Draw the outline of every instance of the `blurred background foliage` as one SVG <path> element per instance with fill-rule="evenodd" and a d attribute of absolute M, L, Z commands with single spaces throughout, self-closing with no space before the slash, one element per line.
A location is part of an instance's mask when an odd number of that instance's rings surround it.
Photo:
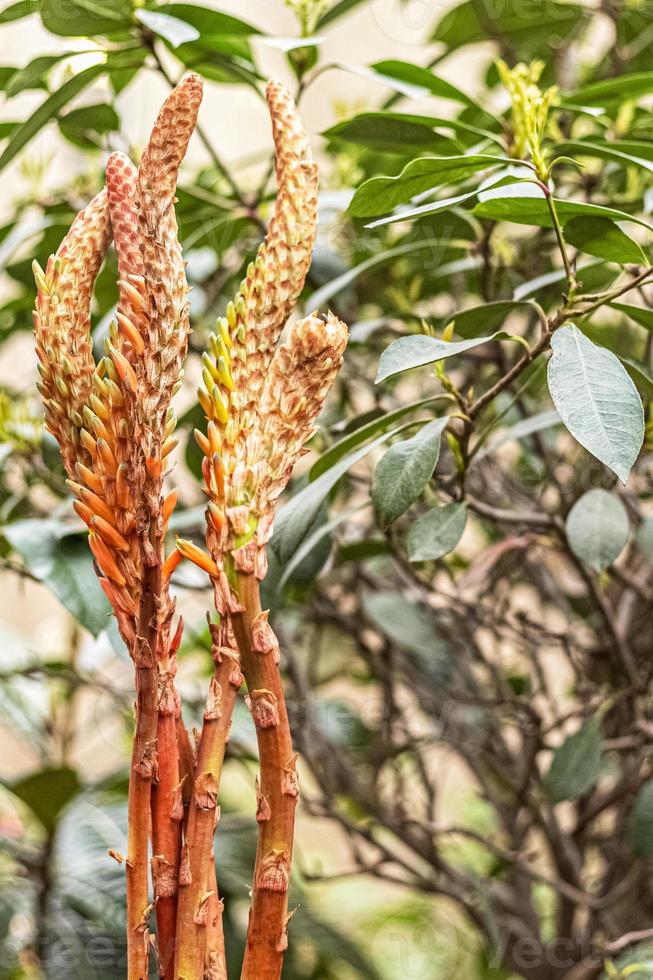
<path fill-rule="evenodd" d="M 294 37 L 271 36 L 266 9 L 249 23 L 213 4 L 120 0 L 16 0 L 0 10 L 0 34 L 29 17 L 52 35 L 52 53 L 35 57 L 3 45 L 0 170 L 21 168 L 0 233 L 0 357 L 12 376 L 15 336 L 31 331 L 33 257 L 45 266 L 77 212 L 99 188 L 108 151 L 127 148 L 118 106 L 125 93 L 137 100 L 152 73 L 172 85 L 188 68 L 201 73 L 226 101 L 236 86 L 258 107 L 265 80 L 256 55 L 262 43 L 279 51 L 301 107 L 336 70 L 377 82 L 369 103 L 336 105 L 337 122 L 313 140 L 322 171 L 319 239 L 302 306 L 334 310 L 352 326 L 343 375 L 277 523 L 265 591 L 282 639 L 295 738 L 302 755 L 303 800 L 292 903 L 296 906 L 284 976 L 289 979 L 544 980 L 651 976 L 653 818 L 650 605 L 653 587 L 650 436 L 626 489 L 564 433 L 548 398 L 541 359 L 490 399 L 473 423 L 473 451 L 446 435 L 423 480 L 399 489 L 399 505 L 374 491 L 373 468 L 391 442 L 481 395 L 509 371 L 569 289 L 549 216 L 521 186 L 519 135 L 497 64 L 538 61 L 539 87 L 558 86 L 545 132 L 566 238 L 583 295 L 602 296 L 650 264 L 653 4 L 645 0 L 481 0 L 413 5 L 396 0 L 292 0 Z M 0 978 L 123 977 L 123 871 L 106 850 L 125 851 L 126 759 L 132 722 L 130 670 L 95 578 L 82 529 L 74 520 L 56 447 L 44 432 L 32 382 L 0 390 L 0 557 L 4 582 L 23 581 L 37 620 L 50 592 L 66 613 L 61 630 L 42 649 L 3 626 L 0 695 L 9 751 L 0 806 Z M 196 138 L 206 162 L 184 171 L 176 207 L 192 291 L 193 332 L 175 478 L 182 496 L 173 530 L 201 537 L 202 516 L 193 385 L 207 334 L 235 290 L 264 232 L 274 193 L 271 153 L 225 163 L 213 121 L 203 116 Z M 232 972 L 244 933 L 255 832 L 252 819 L 255 748 L 245 708 L 237 713 L 229 752 L 217 852 Z M 648 408 L 653 388 L 653 313 L 645 287 L 576 320 L 584 335 L 620 357 Z M 210 663 L 203 578 L 182 566 L 175 583 L 187 623 L 179 681 L 198 718 Z M 397 61 L 391 31 L 386 60 L 350 64 L 345 38 L 337 58 L 324 58 L 324 42 L 346 22 L 356 32 L 362 7 L 410 34 L 411 57 Z M 478 342 L 446 364 L 374 383 L 380 355 L 392 339 L 412 334 Z M 81 170 L 52 174 L 30 147 L 43 130 L 85 154 Z M 99 351 L 115 306 L 115 258 L 110 254 L 96 290 L 92 332 Z M 600 488 L 601 516 L 588 507 L 564 526 L 573 504 Z M 476 91 L 447 71 L 451 61 L 472 67 Z M 29 115 L 15 109 L 25 91 L 41 95 Z M 408 204 L 422 209 L 413 217 L 377 222 Z"/>

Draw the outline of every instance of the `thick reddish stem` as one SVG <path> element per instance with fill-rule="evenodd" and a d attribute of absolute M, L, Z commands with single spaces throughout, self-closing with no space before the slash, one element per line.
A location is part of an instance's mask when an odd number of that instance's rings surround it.
<path fill-rule="evenodd" d="M 147 980 L 149 955 L 149 867 L 148 854 L 150 830 L 150 806 L 152 782 L 157 768 L 157 687 L 156 654 L 158 643 L 157 617 L 156 612 L 160 590 L 160 565 L 146 567 L 142 583 L 137 639 L 131 652 L 135 664 L 136 708 L 136 722 L 132 756 L 128 802 L 128 849 L 126 865 L 127 893 L 127 936 L 128 980 Z"/>
<path fill-rule="evenodd" d="M 212 899 L 216 898 L 214 883 L 213 838 L 219 814 L 217 802 L 224 757 L 236 696 L 243 679 L 239 664 L 233 650 L 214 642 L 213 651 L 215 670 L 207 700 L 202 732 L 199 743 L 180 872 L 175 965 L 175 977 L 185 980 L 204 980 L 207 951 L 207 926 L 211 915 L 209 934 L 214 950 L 211 979 L 219 980 L 224 969 L 224 947 L 216 939 L 216 928 L 221 934 L 221 910 Z"/>
<path fill-rule="evenodd" d="M 159 765 L 158 770 L 158 782 L 154 784 L 152 792 L 152 811 L 153 849 L 152 866 L 154 886 L 160 976 L 167 980 L 173 980 L 177 906 L 178 874 L 181 850 L 181 833 L 183 814 L 179 770 L 179 760 L 174 705 L 174 692 L 167 693 L 160 682 L 159 712 L 157 743 Z M 172 677 L 167 682 L 172 688 Z"/>
<path fill-rule="evenodd" d="M 208 916 L 206 930 L 206 943 L 204 973 L 206 980 L 228 980 L 227 974 L 223 920 L 223 903 L 219 896 L 219 894 L 214 855 L 212 851 L 208 874 L 207 888 L 211 895 L 208 901 Z"/>
<path fill-rule="evenodd" d="M 233 629 L 239 648 L 257 735 L 261 776 L 257 794 L 257 817 L 259 833 L 252 893 L 252 900 L 241 980 L 278 980 L 281 974 L 284 952 L 287 946 L 288 898 L 294 831 L 295 813 L 299 790 L 295 768 L 297 755 L 293 752 L 286 706 L 279 668 L 279 647 L 260 605 L 258 580 L 252 574 L 238 577 L 237 592 L 244 611 L 233 615 Z"/>

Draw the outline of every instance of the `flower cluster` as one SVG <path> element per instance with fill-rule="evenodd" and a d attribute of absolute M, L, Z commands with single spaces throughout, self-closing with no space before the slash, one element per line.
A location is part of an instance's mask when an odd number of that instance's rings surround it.
<path fill-rule="evenodd" d="M 216 605 L 221 614 L 239 605 L 230 588 L 224 566 L 225 556 L 231 556 L 237 570 L 263 579 L 267 571 L 265 547 L 271 532 L 275 501 L 284 488 L 338 372 L 347 339 L 347 327 L 331 314 L 324 321 L 314 313 L 293 325 L 285 342 L 278 341 L 303 287 L 311 259 L 317 221 L 317 169 L 312 160 L 308 140 L 290 95 L 276 82 L 266 87 L 275 144 L 278 193 L 268 232 L 235 297 L 211 336 L 209 351 L 204 354 L 203 384 L 197 393 L 207 418 L 207 432 L 196 432 L 197 441 L 204 454 L 203 469 L 208 506 L 208 543 L 210 557 L 187 541 L 177 542 L 181 552 L 210 573 L 216 587 Z"/>
<path fill-rule="evenodd" d="M 138 170 L 124 154 L 111 154 L 106 167 L 106 186 L 78 217 L 44 271 L 34 265 L 38 290 L 34 322 L 47 427 L 59 442 L 78 513 L 89 528 L 90 545 L 101 573 L 100 582 L 115 612 L 123 637 L 131 650 L 140 634 L 139 609 L 143 588 L 142 567 L 160 568 L 163 582 L 178 559 L 174 552 L 168 566 L 160 562 L 160 547 L 176 500 L 174 493 L 161 500 L 162 482 L 167 458 L 174 447 L 175 419 L 169 401 L 180 383 L 189 330 L 186 278 L 178 240 L 173 204 L 177 172 L 194 126 L 203 88 L 200 77 L 192 74 L 171 94 L 159 116 Z M 104 357 L 95 365 L 90 334 L 90 307 L 94 283 L 112 237 L 118 260 L 120 297 L 116 318 L 109 328 Z M 159 587 L 156 600 L 159 634 L 168 643 L 173 609 L 166 590 Z"/>

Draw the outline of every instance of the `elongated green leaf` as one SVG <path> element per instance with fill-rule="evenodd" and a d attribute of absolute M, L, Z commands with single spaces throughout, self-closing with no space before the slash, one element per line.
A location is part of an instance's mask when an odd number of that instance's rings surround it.
<path fill-rule="evenodd" d="M 644 415 L 641 400 L 636 388 L 626 371 L 614 354 L 594 344 L 572 324 L 559 328 L 552 338 L 553 355 L 548 366 L 548 382 L 551 396 L 565 426 L 578 442 L 594 456 L 613 470 L 624 484 L 642 446 L 644 434 Z"/>
<path fill-rule="evenodd" d="M 568 221 L 565 225 L 565 238 L 568 243 L 588 254 L 623 265 L 630 263 L 646 265 L 647 260 L 640 246 L 628 236 L 611 220 L 603 217 L 579 216 Z"/>
<path fill-rule="evenodd" d="M 34 59 L 21 69 L 14 71 L 5 88 L 6 94 L 10 98 L 25 90 L 41 88 L 45 88 L 49 69 L 63 59 L 70 56 L 68 52 L 60 55 L 42 56 Z"/>
<path fill-rule="evenodd" d="M 533 304 L 521 301 L 498 301 L 455 312 L 446 321 L 455 325 L 455 332 L 466 339 L 478 338 L 479 333 L 495 329 L 502 325 L 509 315 L 517 311 L 528 312 L 534 309 Z"/>
<path fill-rule="evenodd" d="M 0 24 L 16 21 L 39 11 L 40 4 L 40 0 L 17 0 L 17 2 L 8 4 L 0 13 Z"/>
<path fill-rule="evenodd" d="M 499 121 L 489 112 L 473 99 L 458 88 L 435 74 L 431 70 L 411 63 L 398 60 L 383 60 L 372 65 L 372 69 L 384 76 L 401 81 L 422 89 L 439 98 L 446 99 L 465 105 L 481 112 L 495 125 L 500 126 Z"/>
<path fill-rule="evenodd" d="M 246 37 L 261 33 L 257 28 L 241 19 L 214 9 L 190 3 L 168 3 L 157 8 L 175 19 L 182 20 L 196 29 L 205 41 L 223 38 L 227 36 L 239 36 Z"/>
<path fill-rule="evenodd" d="M 627 543 L 630 530 L 627 512 L 622 502 L 616 494 L 598 488 L 589 491 L 579 498 L 569 512 L 566 522 L 566 532 L 570 547 L 577 556 L 597 571 L 602 571 L 610 566 L 617 558 Z"/>
<path fill-rule="evenodd" d="M 78 532 L 69 525 L 56 520 L 30 519 L 7 525 L 2 532 L 12 547 L 23 559 L 29 571 L 49 588 L 80 623 L 96 636 L 109 626 L 110 607 L 93 571 L 92 557 L 84 534 Z"/>
<path fill-rule="evenodd" d="M 638 529 L 635 536 L 635 540 L 638 548 L 653 562 L 653 517 L 646 517 Z"/>
<path fill-rule="evenodd" d="M 415 412 L 444 396 L 433 396 L 401 407 L 372 420 L 349 433 L 328 449 L 313 465 L 310 471 L 310 479 L 315 480 L 334 465 L 342 458 L 364 442 L 382 432 L 387 432 L 395 423 L 408 414 Z"/>
<path fill-rule="evenodd" d="M 594 259 L 580 261 L 577 266 L 577 276 L 586 291 L 591 292 L 596 284 L 596 288 L 605 288 L 618 275 L 605 262 Z M 566 274 L 564 268 L 560 267 L 549 272 L 536 277 L 523 283 L 514 290 L 513 296 L 514 300 L 522 300 L 536 295 L 541 291 L 557 284 L 566 282 Z"/>
<path fill-rule="evenodd" d="M 248 84 L 254 86 L 260 79 L 249 53 L 249 47 L 245 38 L 239 37 L 210 38 L 207 42 L 202 36 L 200 40 L 179 45 L 174 52 L 177 59 L 189 69 L 199 73 L 206 79 L 226 84 Z"/>
<path fill-rule="evenodd" d="M 653 332 L 653 311 L 643 307 L 627 304 L 614 302 L 609 305 L 615 309 L 623 313 L 635 322 L 650 332 Z"/>
<path fill-rule="evenodd" d="M 633 150 L 633 144 L 616 142 L 602 142 L 578 140 L 576 141 L 569 141 L 556 145 L 556 154 L 568 156 L 589 157 L 603 159 L 627 165 L 631 165 L 653 173 L 653 157 L 638 156 Z M 650 145 L 646 151 L 646 144 L 642 143 L 638 152 L 647 152 L 651 154 L 653 149 Z"/>
<path fill-rule="evenodd" d="M 531 183 L 529 179 L 524 180 L 519 174 L 502 170 L 492 172 L 481 187 L 477 187 L 470 191 L 457 196 L 442 199 L 413 208 L 405 210 L 400 210 L 396 213 L 369 223 L 364 227 L 373 228 L 434 214 L 451 209 L 487 192 L 483 188 L 494 185 L 505 187 L 510 185 L 522 183 L 526 184 Z"/>
<path fill-rule="evenodd" d="M 543 227 L 553 227 L 553 222 L 544 196 L 534 183 L 522 181 L 513 185 L 507 189 L 493 189 L 483 193 L 483 199 L 473 208 L 473 213 L 479 217 Z M 627 221 L 636 223 L 652 231 L 652 226 L 637 216 L 611 208 L 587 203 L 555 199 L 556 210 L 563 225 L 572 218 L 579 216 L 602 217 L 618 222 Z"/>
<path fill-rule="evenodd" d="M 572 93 L 565 94 L 565 101 L 571 104 L 594 105 L 608 105 L 613 102 L 628 99 L 638 99 L 653 92 L 653 71 L 622 75 L 618 77 L 588 84 Z"/>
<path fill-rule="evenodd" d="M 487 342 L 508 337 L 501 332 L 488 336 L 460 341 L 448 342 L 425 335 L 418 335 L 403 337 L 391 344 L 382 354 L 375 383 L 379 383 L 396 374 L 438 361 L 450 356 L 465 352 Z"/>
<path fill-rule="evenodd" d="M 478 193 L 478 188 L 464 194 L 446 198 L 414 208 L 408 210 L 404 210 L 384 218 L 368 223 L 365 227 L 370 229 L 439 213 L 449 210 L 476 197 Z"/>
<path fill-rule="evenodd" d="M 9 163 L 43 126 L 53 118 L 55 114 L 84 89 L 95 78 L 107 69 L 104 63 L 92 66 L 80 72 L 66 82 L 43 102 L 28 118 L 28 119 L 14 130 L 0 157 L 0 171 L 6 167 Z"/>
<path fill-rule="evenodd" d="M 393 248 L 378 253 L 365 260 L 358 265 L 346 270 L 346 271 L 315 291 L 310 297 L 306 304 L 313 309 L 320 308 L 326 304 L 335 296 L 344 290 L 363 274 L 402 255 L 421 250 L 433 248 L 434 240 L 427 238 L 404 243 Z"/>
<path fill-rule="evenodd" d="M 365 217 L 387 213 L 399 205 L 410 201 L 419 194 L 500 166 L 506 159 L 485 154 L 419 158 L 410 162 L 397 177 L 375 177 L 364 182 L 356 191 L 348 208 L 348 213 L 355 217 Z"/>
<path fill-rule="evenodd" d="M 408 557 L 411 562 L 418 562 L 439 559 L 454 549 L 460 541 L 465 528 L 467 517 L 467 509 L 464 503 L 451 503 L 444 506 L 433 508 L 416 520 L 410 527 L 407 538 Z"/>
<path fill-rule="evenodd" d="M 424 426 L 413 438 L 394 443 L 380 460 L 375 469 L 371 490 L 372 498 L 381 527 L 387 527 L 400 517 L 419 497 L 432 475 L 439 457 L 442 434 L 448 422 L 448 417 L 432 421 Z"/>
<path fill-rule="evenodd" d="M 357 507 L 350 510 L 338 513 L 335 517 L 320 526 L 305 538 L 292 557 L 285 565 L 280 578 L 275 589 L 280 592 L 292 578 L 294 573 L 315 551 L 334 530 L 343 523 L 351 518 L 363 508 Z"/>
<path fill-rule="evenodd" d="M 630 815 L 627 827 L 627 837 L 633 851 L 640 856 L 649 858 L 653 856 L 653 780 L 649 780 L 640 790 Z"/>
<path fill-rule="evenodd" d="M 42 0 L 40 13 L 44 27 L 52 33 L 63 36 L 76 37 L 110 34 L 123 31 L 129 28 L 132 22 L 132 5 L 130 0 Z"/>
<path fill-rule="evenodd" d="M 518 422 L 490 438 L 487 446 L 476 455 L 477 461 L 490 454 L 503 445 L 509 442 L 522 439 L 534 434 L 562 424 L 557 411 L 546 411 Z"/>
<path fill-rule="evenodd" d="M 537 52 L 541 52 L 542 37 L 551 36 L 563 38 L 579 30 L 591 11 L 563 0 L 548 0 L 547 4 L 489 3 L 485 0 L 467 0 L 447 12 L 438 23 L 431 40 L 442 42 L 449 50 L 497 37 L 505 37 L 510 40 L 512 48 L 517 50 L 520 58 L 527 59 Z"/>
<path fill-rule="evenodd" d="M 474 126 L 459 119 L 448 119 L 442 116 L 424 116 L 401 112 L 389 112 L 364 112 L 338 123 L 322 134 L 328 138 L 346 139 L 353 143 L 361 143 L 365 146 L 370 146 L 370 140 L 382 140 L 385 146 L 385 135 L 378 131 L 388 128 L 395 138 L 403 132 L 408 140 L 413 133 L 413 138 L 418 141 L 426 139 L 438 129 L 451 129 L 459 140 L 476 143 L 480 140 L 488 140 L 503 149 L 502 138 L 489 130 Z M 401 147 L 396 147 L 395 152 L 401 151 Z"/>
<path fill-rule="evenodd" d="M 439 125 L 451 129 L 453 124 L 445 120 L 406 114 L 378 113 L 369 112 L 361 114 L 339 123 L 325 131 L 323 135 L 328 139 L 341 139 L 379 151 L 405 156 L 426 151 L 443 155 L 455 155 L 460 153 L 461 147 L 455 140 L 436 131 L 435 127 Z"/>
<path fill-rule="evenodd" d="M 600 771 L 603 747 L 599 720 L 593 716 L 574 734 L 566 738 L 560 747 L 555 751 L 550 769 L 544 780 L 546 788 L 554 802 L 575 799 L 589 792 L 596 784 Z"/>
<path fill-rule="evenodd" d="M 386 432 L 341 459 L 329 469 L 307 485 L 278 510 L 270 546 L 283 566 L 287 563 L 307 536 L 325 499 L 343 475 L 357 462 L 390 437 L 391 433 Z"/>
<path fill-rule="evenodd" d="M 322 14 L 317 23 L 316 29 L 320 30 L 351 11 L 365 1 L 363 0 L 340 0 Z"/>
<path fill-rule="evenodd" d="M 60 768 L 48 768 L 32 774 L 6 786 L 11 793 L 25 803 L 46 830 L 50 833 L 55 829 L 60 813 L 78 794 L 82 788 L 77 772 L 67 767 Z"/>
<path fill-rule="evenodd" d="M 413 602 L 398 592 L 378 591 L 364 596 L 363 603 L 364 612 L 374 626 L 397 646 L 414 654 L 426 661 L 436 656 L 446 654 L 446 649 L 440 636 L 434 611 L 425 604 Z"/>
<path fill-rule="evenodd" d="M 192 42 L 200 37 L 200 33 L 198 29 L 184 20 L 158 11 L 140 9 L 135 12 L 136 19 L 151 31 L 164 39 L 174 48 L 184 43 Z"/>

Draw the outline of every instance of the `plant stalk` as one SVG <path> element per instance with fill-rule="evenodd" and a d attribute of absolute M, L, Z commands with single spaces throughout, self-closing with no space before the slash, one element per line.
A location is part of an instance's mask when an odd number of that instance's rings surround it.
<path fill-rule="evenodd" d="M 233 650 L 219 644 L 218 627 L 212 627 L 213 643 L 212 649 L 215 667 L 207 700 L 202 731 L 199 742 L 192 791 L 190 795 L 185 844 L 180 871 L 175 964 L 175 976 L 184 980 L 204 980 L 206 959 L 211 970 L 207 976 L 221 978 L 220 968 L 226 978 L 221 920 L 221 904 L 218 899 L 213 850 L 214 833 L 219 818 L 218 795 L 225 753 L 235 701 L 242 679 L 239 662 Z"/>
<path fill-rule="evenodd" d="M 278 646 L 261 610 L 258 581 L 253 574 L 237 576 L 235 586 L 243 611 L 233 614 L 232 622 L 250 698 L 250 706 L 256 729 L 260 763 L 260 785 L 257 789 L 257 817 L 259 832 L 246 946 L 240 980 L 278 980 L 281 974 L 284 953 L 287 946 L 288 899 L 296 806 L 299 792 L 288 718 L 279 667 Z M 258 640 L 262 618 L 266 625 L 266 636 L 274 642 L 265 644 Z"/>
<path fill-rule="evenodd" d="M 147 980 L 149 955 L 149 868 L 148 855 L 150 831 L 150 808 L 152 783 L 156 769 L 158 720 L 156 655 L 158 644 L 157 607 L 161 581 L 161 565 L 145 566 L 140 600 L 138 634 L 132 653 L 135 667 L 136 713 L 135 731 L 131 764 L 128 803 L 128 850 L 126 864 L 127 902 L 127 936 L 128 980 Z"/>
<path fill-rule="evenodd" d="M 157 734 L 158 778 L 152 789 L 152 868 L 154 884 L 159 966 L 160 976 L 166 980 L 173 980 L 177 907 L 178 875 L 181 851 L 181 832 L 183 816 L 179 770 L 179 760 L 174 703 L 176 699 L 172 690 L 166 691 L 165 686 L 172 688 L 172 678 L 164 674 L 163 688 L 159 677 L 159 710 Z"/>

